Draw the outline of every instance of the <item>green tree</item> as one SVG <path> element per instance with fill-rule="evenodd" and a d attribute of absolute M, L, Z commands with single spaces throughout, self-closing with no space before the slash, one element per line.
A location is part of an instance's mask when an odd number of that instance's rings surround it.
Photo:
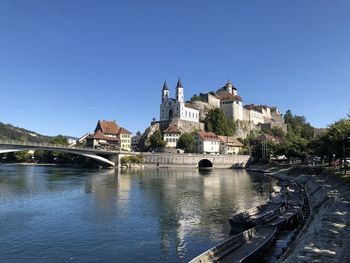
<path fill-rule="evenodd" d="M 42 153 L 39 152 L 37 156 L 39 157 L 41 154 L 42 158 L 40 161 L 51 163 L 71 163 L 75 158 L 75 156 L 71 154 L 59 152 L 57 151 L 46 151 Z M 58 135 L 49 140 L 49 144 L 60 146 L 69 146 L 67 138 L 62 135 Z"/>
<path fill-rule="evenodd" d="M 276 147 L 276 144 L 270 141 L 265 141 L 267 142 L 260 142 L 252 148 L 252 156 L 260 160 L 261 159 L 263 158 L 263 153 L 265 156 L 265 158 L 269 159 L 271 155 L 274 155 Z"/>
<path fill-rule="evenodd" d="M 51 144 L 57 145 L 68 146 L 68 142 L 67 138 L 62 135 L 57 135 L 59 136 L 56 136 L 49 141 L 50 145 Z"/>
<path fill-rule="evenodd" d="M 326 141 L 329 142 L 329 149 L 338 156 L 343 156 L 341 157 L 345 158 L 347 153 L 349 154 L 350 131 L 350 120 L 348 119 L 341 119 L 341 120 L 329 126 L 326 136 Z"/>
<path fill-rule="evenodd" d="M 215 108 L 208 111 L 208 113 L 204 121 L 206 131 L 213 132 L 218 135 L 220 135 L 233 136 L 235 132 L 236 128 L 235 122 L 227 120 L 223 111 L 219 108 Z"/>
<path fill-rule="evenodd" d="M 191 101 L 202 101 L 202 100 L 201 96 L 195 94 L 191 97 Z"/>
<path fill-rule="evenodd" d="M 166 144 L 167 143 L 163 140 L 162 135 L 159 129 L 158 129 L 149 137 L 150 147 L 153 148 L 164 147 Z"/>
<path fill-rule="evenodd" d="M 291 159 L 296 158 L 300 158 L 303 163 L 306 159 L 306 157 L 310 152 L 310 146 L 311 140 L 313 136 L 314 128 L 307 122 L 305 117 L 301 116 L 293 115 L 289 109 L 284 116 L 285 123 L 287 124 L 287 133 L 284 137 L 284 140 L 280 144 L 275 146 L 275 154 L 280 155 L 284 155 Z M 281 131 L 276 129 L 270 133 L 280 134 L 281 136 Z"/>
<path fill-rule="evenodd" d="M 191 152 L 195 151 L 195 148 L 196 144 L 194 139 L 193 134 L 189 133 L 185 133 L 181 135 L 177 143 L 177 148 L 182 149 L 186 152 Z"/>

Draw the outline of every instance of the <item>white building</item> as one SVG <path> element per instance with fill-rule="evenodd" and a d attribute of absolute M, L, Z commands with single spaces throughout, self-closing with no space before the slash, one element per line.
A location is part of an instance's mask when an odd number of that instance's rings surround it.
<path fill-rule="evenodd" d="M 166 147 L 176 148 L 177 144 L 178 141 L 181 135 L 181 131 L 174 125 L 172 125 L 167 128 L 167 129 L 163 131 L 164 141 L 166 141 L 167 142 Z"/>
<path fill-rule="evenodd" d="M 160 110 L 160 121 L 169 121 L 174 118 L 178 118 L 182 120 L 190 121 L 195 122 L 199 122 L 199 111 L 193 108 L 189 103 L 185 103 L 184 98 L 184 89 L 182 85 L 181 81 L 179 78 L 176 88 L 176 99 L 170 98 L 169 88 L 168 90 L 166 80 L 163 85 L 162 92 Z"/>
<path fill-rule="evenodd" d="M 197 131 L 194 136 L 194 137 L 196 144 L 196 151 L 199 153 L 213 154 L 217 154 L 220 153 L 220 140 L 218 136 L 215 133 L 211 132 Z"/>

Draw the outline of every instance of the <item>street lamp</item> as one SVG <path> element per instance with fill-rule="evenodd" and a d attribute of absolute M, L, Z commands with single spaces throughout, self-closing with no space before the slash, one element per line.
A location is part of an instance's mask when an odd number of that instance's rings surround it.
<path fill-rule="evenodd" d="M 342 142 L 343 154 L 343 158 L 344 172 L 346 176 L 346 169 L 347 165 L 346 161 L 347 163 L 346 158 L 346 150 L 345 139 L 349 139 L 350 137 L 345 137 L 343 134 L 342 137 Z"/>

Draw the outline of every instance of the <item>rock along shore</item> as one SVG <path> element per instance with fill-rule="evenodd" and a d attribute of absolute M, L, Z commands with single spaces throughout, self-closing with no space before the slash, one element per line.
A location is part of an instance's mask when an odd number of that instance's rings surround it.
<path fill-rule="evenodd" d="M 295 167 L 287 169 L 276 170 L 276 168 L 271 168 L 265 165 L 259 166 L 254 165 L 250 170 L 264 172 L 277 179 L 284 181 L 294 180 L 304 185 L 308 193 L 310 205 L 311 214 L 308 220 L 294 241 L 288 248 L 278 261 L 286 263 L 303 262 L 350 262 L 350 186 L 346 184 L 340 179 L 335 177 L 320 169 L 315 169 L 312 167 Z"/>

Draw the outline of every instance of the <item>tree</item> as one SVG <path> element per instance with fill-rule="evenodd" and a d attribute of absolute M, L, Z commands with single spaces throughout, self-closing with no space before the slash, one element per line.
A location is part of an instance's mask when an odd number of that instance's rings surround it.
<path fill-rule="evenodd" d="M 59 136 L 56 136 L 49 141 L 50 144 L 58 145 L 67 146 L 69 144 L 67 138 L 62 135 L 57 135 Z"/>
<path fill-rule="evenodd" d="M 235 132 L 236 128 L 235 122 L 227 120 L 223 111 L 219 108 L 215 108 L 208 111 L 208 113 L 204 121 L 206 131 L 210 132 L 214 132 L 215 134 L 220 135 L 233 136 Z"/>
<path fill-rule="evenodd" d="M 177 143 L 177 148 L 182 149 L 186 152 L 193 152 L 195 149 L 196 144 L 194 138 L 193 139 L 193 134 L 187 133 L 185 133 L 181 135 Z"/>
<path fill-rule="evenodd" d="M 348 119 L 341 119 L 341 120 L 329 126 L 325 140 L 326 139 L 329 143 L 329 149 L 338 156 L 342 156 L 344 160 L 345 157 L 348 152 L 349 154 L 350 129 L 350 120 Z"/>
<path fill-rule="evenodd" d="M 151 148 L 153 148 L 164 147 L 166 144 L 167 143 L 163 140 L 162 135 L 159 129 L 157 129 L 149 138 L 149 140 Z"/>
<path fill-rule="evenodd" d="M 261 159 L 263 158 L 263 150 L 264 152 L 265 158 L 269 159 L 269 157 L 275 153 L 276 145 L 276 144 L 270 141 L 267 141 L 263 142 L 258 142 L 252 150 L 252 156 L 260 160 Z M 264 146 L 264 150 L 263 148 Z M 266 145 L 263 145 L 264 144 Z"/>
<path fill-rule="evenodd" d="M 195 94 L 191 97 L 191 101 L 202 101 L 202 100 L 201 96 Z"/>
<path fill-rule="evenodd" d="M 271 128 L 263 128 L 262 127 L 261 132 L 264 133 L 268 134 L 276 138 L 284 138 L 286 135 L 282 128 L 278 127 L 273 127 Z"/>

